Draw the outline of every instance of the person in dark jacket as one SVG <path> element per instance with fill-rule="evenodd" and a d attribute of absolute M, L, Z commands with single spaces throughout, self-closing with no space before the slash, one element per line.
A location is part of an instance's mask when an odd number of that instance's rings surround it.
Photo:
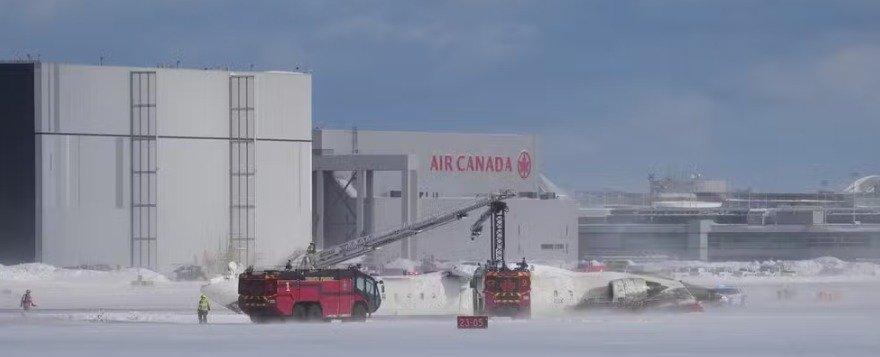
<path fill-rule="evenodd" d="M 20 306 L 22 307 L 24 311 L 27 311 L 34 307 L 38 307 L 37 306 L 33 301 L 33 299 L 31 295 L 31 290 L 26 290 L 26 292 L 21 298 Z"/>
<path fill-rule="evenodd" d="M 198 316 L 199 324 L 207 324 L 207 317 L 210 310 L 210 305 L 206 295 L 202 294 L 200 297 L 198 304 Z"/>

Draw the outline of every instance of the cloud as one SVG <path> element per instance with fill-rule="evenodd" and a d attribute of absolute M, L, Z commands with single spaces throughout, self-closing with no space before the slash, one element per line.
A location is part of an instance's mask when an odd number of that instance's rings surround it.
<path fill-rule="evenodd" d="M 641 88 L 624 89 L 603 95 L 605 106 L 602 112 L 584 116 L 580 120 L 549 126 L 540 135 L 545 167 L 565 168 L 568 172 L 557 179 L 563 184 L 575 188 L 606 188 L 636 190 L 644 189 L 644 175 L 652 168 L 660 168 L 672 165 L 679 167 L 699 167 L 717 154 L 713 142 L 716 135 L 712 124 L 718 119 L 719 103 L 709 95 L 697 91 L 669 88 Z"/>
<path fill-rule="evenodd" d="M 411 51 L 426 51 L 439 62 L 451 61 L 461 57 L 466 61 L 489 62 L 497 62 L 528 49 L 538 36 L 537 27 L 515 18 L 518 7 L 513 6 L 508 15 L 497 12 L 491 16 L 483 17 L 480 8 L 464 6 L 451 6 L 442 10 L 429 7 L 435 11 L 421 11 L 410 9 L 403 11 L 396 9 L 348 11 L 320 25 L 312 43 L 333 45 L 342 42 L 363 42 L 375 48 L 396 47 L 417 47 Z"/>
<path fill-rule="evenodd" d="M 5 56 L 41 52 L 43 60 L 94 63 L 101 54 L 112 64 L 148 66 L 182 57 L 184 66 L 272 69 L 292 69 L 300 64 L 314 71 L 315 120 L 334 128 L 356 122 L 359 126 L 421 130 L 517 132 L 538 134 L 542 152 L 539 160 L 554 180 L 573 188 L 621 186 L 644 190 L 644 175 L 650 167 L 697 166 L 709 177 L 729 178 L 737 186 L 808 185 L 836 172 L 876 172 L 876 134 L 880 128 L 880 26 L 875 19 L 880 7 L 869 2 L 814 2 L 800 3 L 753 1 L 721 2 L 517 1 L 267 1 L 255 2 L 158 0 L 149 2 L 0 0 L 0 44 Z"/>
<path fill-rule="evenodd" d="M 560 183 L 574 182 L 573 188 L 608 188 L 645 189 L 641 175 L 651 168 L 676 167 L 694 167 L 710 177 L 729 179 L 736 188 L 752 186 L 757 189 L 791 191 L 803 190 L 823 180 L 846 176 L 850 172 L 875 172 L 879 163 L 869 152 L 876 152 L 876 134 L 880 128 L 880 48 L 871 44 L 850 44 L 808 53 L 790 52 L 719 72 L 704 85 L 666 86 L 661 83 L 637 82 L 601 93 L 602 108 L 587 108 L 580 120 L 572 120 L 544 130 L 542 144 L 548 166 L 564 169 L 559 176 L 574 175 L 577 179 L 559 178 Z"/>
<path fill-rule="evenodd" d="M 64 16 L 77 3 L 73 0 L 55 0 L 51 1 L 33 0 L 9 0 L 11 1 L 0 2 L 0 13 L 11 14 L 15 14 L 20 18 L 17 20 L 22 20 L 32 26 L 41 26 L 51 23 Z"/>
<path fill-rule="evenodd" d="M 851 97 L 868 99 L 873 102 L 880 96 L 880 47 L 872 46 L 845 47 L 818 62 L 817 69 L 817 79 L 823 84 L 837 93 Z"/>
<path fill-rule="evenodd" d="M 755 96 L 776 102 L 780 106 L 810 108 L 806 112 L 821 115 L 833 112 L 846 115 L 839 116 L 834 120 L 880 123 L 876 116 L 880 110 L 880 47 L 866 44 L 836 48 L 808 58 L 781 58 L 756 67 L 747 74 L 748 82 L 744 83 L 745 90 L 752 90 Z"/>

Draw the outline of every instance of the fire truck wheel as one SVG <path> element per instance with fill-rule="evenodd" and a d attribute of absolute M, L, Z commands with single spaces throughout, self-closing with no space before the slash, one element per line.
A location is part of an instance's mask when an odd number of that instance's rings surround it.
<path fill-rule="evenodd" d="M 308 320 L 311 321 L 322 321 L 323 319 L 323 313 L 320 305 L 318 304 L 310 304 L 307 311 Z"/>
<path fill-rule="evenodd" d="M 367 310 L 366 306 L 362 303 L 357 303 L 353 306 L 352 313 L 352 320 L 355 321 L 365 321 L 367 317 Z"/>
<path fill-rule="evenodd" d="M 483 315 L 485 314 L 484 307 L 481 301 L 477 300 L 476 300 L 472 303 L 474 304 L 473 309 L 473 315 L 477 316 L 478 315 Z"/>
<path fill-rule="evenodd" d="M 527 320 L 531 319 L 531 315 L 530 311 L 518 311 L 513 317 L 513 319 Z"/>
<path fill-rule="evenodd" d="M 294 307 L 292 314 L 292 317 L 294 321 L 304 321 L 307 319 L 308 315 L 307 308 L 308 306 L 304 304 L 295 304 Z"/>

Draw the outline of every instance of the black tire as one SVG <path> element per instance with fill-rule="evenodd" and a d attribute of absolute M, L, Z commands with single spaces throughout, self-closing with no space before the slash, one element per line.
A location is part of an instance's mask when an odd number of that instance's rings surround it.
<path fill-rule="evenodd" d="M 475 288 L 472 294 L 472 302 L 473 314 L 471 315 L 478 316 L 483 314 L 483 309 L 480 297 L 479 297 L 478 293 Z"/>
<path fill-rule="evenodd" d="M 292 319 L 297 322 L 307 321 L 308 315 L 308 306 L 304 304 L 295 304 L 293 310 L 292 315 Z"/>
<path fill-rule="evenodd" d="M 249 315 L 250 319 L 253 323 L 260 324 L 268 322 L 268 318 L 266 316 L 260 315 Z"/>
<path fill-rule="evenodd" d="M 323 313 L 320 304 L 311 304 L 308 306 L 307 313 L 307 320 L 310 321 L 323 321 Z"/>
<path fill-rule="evenodd" d="M 356 303 L 352 309 L 352 321 L 362 322 L 366 321 L 367 317 L 367 307 L 362 303 Z"/>

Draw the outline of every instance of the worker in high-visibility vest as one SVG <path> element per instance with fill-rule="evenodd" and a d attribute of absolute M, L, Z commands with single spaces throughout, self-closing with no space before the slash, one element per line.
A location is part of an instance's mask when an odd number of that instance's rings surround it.
<path fill-rule="evenodd" d="M 210 305 L 206 295 L 202 294 L 198 303 L 198 318 L 200 324 L 207 324 L 207 316 L 210 309 Z"/>

